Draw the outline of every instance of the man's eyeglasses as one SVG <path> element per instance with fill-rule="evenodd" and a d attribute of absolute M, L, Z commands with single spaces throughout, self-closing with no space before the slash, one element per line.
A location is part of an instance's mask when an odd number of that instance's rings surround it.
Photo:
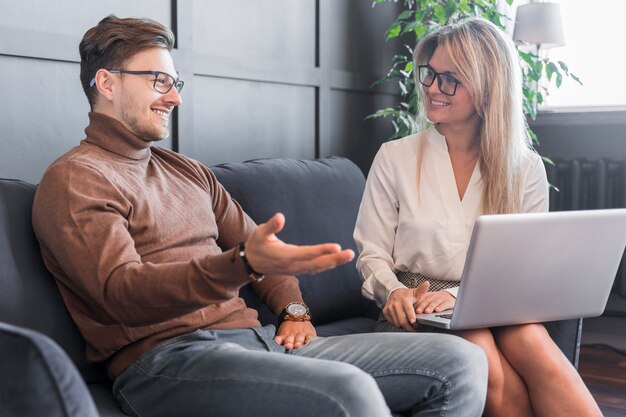
<path fill-rule="evenodd" d="M 439 90 L 444 94 L 450 96 L 454 96 L 456 92 L 456 89 L 460 82 L 452 76 L 434 71 L 429 65 L 419 65 L 418 70 L 419 80 L 422 85 L 429 88 L 434 82 L 437 79 Z"/>
<path fill-rule="evenodd" d="M 111 69 L 106 70 L 112 73 L 128 74 L 133 75 L 151 75 L 155 77 L 154 79 L 153 86 L 154 90 L 162 94 L 167 94 L 174 86 L 179 94 L 185 84 L 182 80 L 178 80 L 166 73 L 158 71 L 133 71 L 118 69 Z M 91 88 L 95 83 L 95 78 L 93 78 L 90 83 Z"/>

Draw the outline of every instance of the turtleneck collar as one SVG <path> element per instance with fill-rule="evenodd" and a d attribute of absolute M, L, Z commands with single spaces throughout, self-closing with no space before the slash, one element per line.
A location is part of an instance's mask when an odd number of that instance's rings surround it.
<path fill-rule="evenodd" d="M 124 157 L 136 160 L 142 160 L 150 157 L 151 153 L 150 149 L 152 142 L 139 137 L 128 129 L 118 120 L 100 113 L 90 112 L 89 117 L 90 122 L 85 130 L 86 136 L 85 141 Z"/>

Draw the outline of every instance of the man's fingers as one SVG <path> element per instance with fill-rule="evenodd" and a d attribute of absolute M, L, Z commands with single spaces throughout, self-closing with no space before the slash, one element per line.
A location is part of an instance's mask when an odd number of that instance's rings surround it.
<path fill-rule="evenodd" d="M 355 255 L 353 251 L 348 249 L 338 252 L 319 256 L 309 260 L 295 260 L 292 264 L 293 269 L 291 273 L 296 275 L 302 273 L 315 274 L 333 268 L 351 261 Z"/>
<path fill-rule="evenodd" d="M 341 252 L 342 249 L 340 245 L 335 243 L 326 243 L 322 244 L 297 246 L 298 245 L 287 245 L 283 248 L 283 252 L 287 257 L 291 257 L 298 260 L 307 260 L 314 259 L 321 256 Z"/>
<path fill-rule="evenodd" d="M 286 244 L 276 237 L 276 233 L 280 232 L 285 224 L 285 218 L 283 214 L 277 213 L 266 222 L 258 226 L 254 233 L 249 237 L 246 243 L 246 253 L 248 261 L 253 269 L 261 273 L 270 274 L 281 274 L 296 275 L 306 273 L 313 274 L 333 268 L 352 260 L 355 256 L 352 250 L 342 250 L 341 246 L 335 243 L 328 243 L 306 246 L 302 246 Z"/>
<path fill-rule="evenodd" d="M 277 233 L 281 231 L 285 224 L 285 216 L 281 213 L 277 213 L 263 224 L 259 225 L 257 229 L 261 232 L 262 237 L 265 238 Z"/>
<path fill-rule="evenodd" d="M 299 334 L 295 337 L 294 344 L 294 348 L 297 348 L 302 346 L 305 342 L 305 336 L 301 334 Z"/>
<path fill-rule="evenodd" d="M 290 335 L 286 337 L 283 344 L 285 348 L 290 349 L 294 347 L 294 336 L 292 335 Z"/>

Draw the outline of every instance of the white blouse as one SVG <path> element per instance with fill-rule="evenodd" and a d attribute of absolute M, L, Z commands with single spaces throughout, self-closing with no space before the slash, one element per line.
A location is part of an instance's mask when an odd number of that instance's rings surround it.
<path fill-rule="evenodd" d="M 392 291 L 404 287 L 395 276 L 396 271 L 410 271 L 441 280 L 460 281 L 474 222 L 482 212 L 483 183 L 478 162 L 475 167 L 462 201 L 459 196 L 445 138 L 434 127 L 423 132 L 384 144 L 376 155 L 368 177 L 356 224 L 354 235 L 360 254 L 356 264 L 363 281 L 362 292 L 365 297 L 376 301 L 379 307 L 383 307 Z M 522 203 L 520 212 L 540 212 L 548 210 L 548 184 L 545 169 L 540 156 L 533 153 L 525 162 L 523 169 Z M 417 161 L 420 141 L 426 141 L 423 148 L 422 168 L 420 172 L 418 200 Z M 447 291 L 456 297 L 457 287 Z"/>

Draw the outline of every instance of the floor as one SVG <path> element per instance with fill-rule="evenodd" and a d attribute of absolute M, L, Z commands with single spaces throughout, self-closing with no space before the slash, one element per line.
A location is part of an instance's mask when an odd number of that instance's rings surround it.
<path fill-rule="evenodd" d="M 620 354 L 608 349 L 583 346 L 581 350 L 581 357 L 579 367 L 579 371 L 585 383 L 591 392 L 603 413 L 605 417 L 621 417 L 626 416 L 626 356 Z"/>
<path fill-rule="evenodd" d="M 579 371 L 584 381 L 599 405 L 605 417 L 626 417 L 626 315 L 616 314 L 590 319 L 585 319 L 583 323 L 582 345 L 579 366 Z"/>

